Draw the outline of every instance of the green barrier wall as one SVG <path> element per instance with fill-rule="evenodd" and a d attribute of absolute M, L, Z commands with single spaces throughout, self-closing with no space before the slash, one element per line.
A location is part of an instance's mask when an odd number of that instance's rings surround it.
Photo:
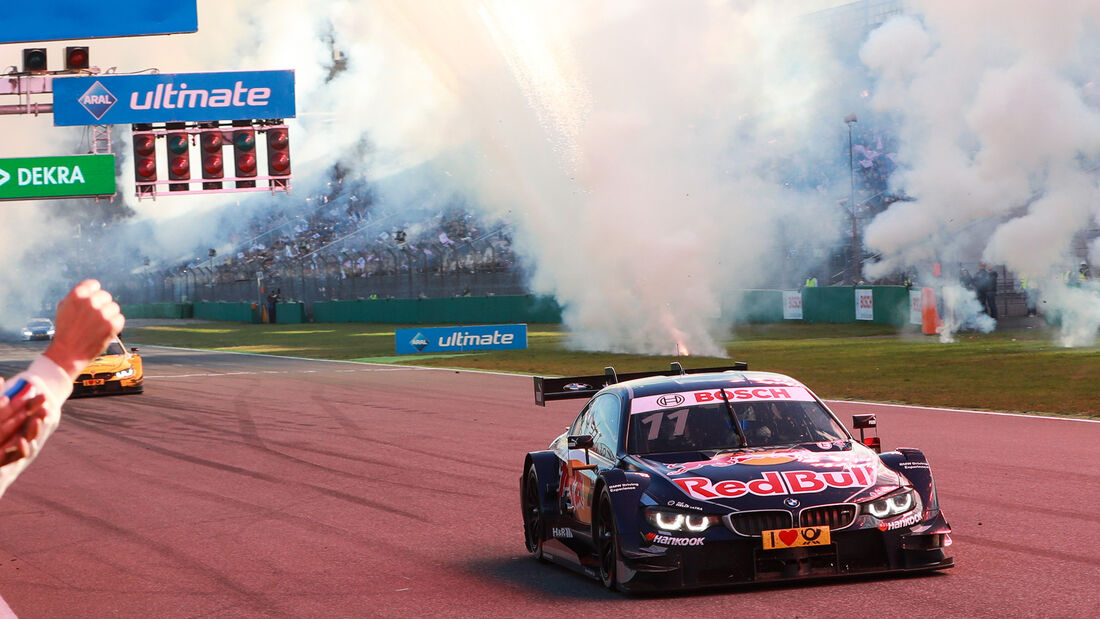
<path fill-rule="evenodd" d="M 561 323 L 562 309 L 551 297 L 527 295 L 422 299 L 381 299 L 319 302 L 312 305 L 313 317 L 307 317 L 303 303 L 280 303 L 276 310 L 276 322 L 280 324 L 297 324 L 305 322 L 358 322 L 404 324 L 464 324 Z M 200 303 L 191 304 L 167 303 L 123 306 L 124 315 L 134 318 L 197 318 L 210 320 L 257 323 L 262 322 L 262 308 L 250 303 Z M 802 289 L 804 323 L 855 323 L 855 287 L 811 287 Z M 783 290 L 746 290 L 736 293 L 728 302 L 727 314 L 733 314 L 738 322 L 767 323 L 783 322 L 782 306 Z M 902 326 L 909 323 L 909 290 L 901 286 L 875 286 L 873 290 L 874 323 Z"/>
<path fill-rule="evenodd" d="M 176 319 L 193 318 L 193 306 L 188 303 L 154 303 L 152 304 L 130 304 L 120 305 L 122 311 L 125 316 L 129 318 L 157 318 Z"/>
<path fill-rule="evenodd" d="M 725 313 L 733 313 L 739 323 L 771 323 L 783 321 L 783 291 L 777 290 L 744 290 L 734 295 L 734 308 L 727 309 Z"/>
<path fill-rule="evenodd" d="M 300 324 L 305 322 L 304 304 L 300 303 L 277 303 L 275 307 L 276 324 Z"/>
<path fill-rule="evenodd" d="M 815 323 L 847 323 L 858 322 L 855 317 L 855 287 L 840 286 L 810 287 L 802 289 L 803 303 L 803 321 Z M 909 312 L 909 290 L 903 286 L 860 287 L 873 290 L 873 318 L 870 322 L 900 326 L 908 324 Z"/>
<path fill-rule="evenodd" d="M 417 299 L 387 299 L 321 302 L 313 303 L 313 321 L 318 322 L 365 322 L 407 324 L 478 323 L 561 323 L 561 309 L 552 298 L 531 296 L 506 296 Z M 277 321 L 282 322 L 280 308 L 277 312 Z"/>
<path fill-rule="evenodd" d="M 874 314 L 873 322 L 898 326 L 904 326 L 909 324 L 910 303 L 909 298 L 909 289 L 903 286 L 877 286 L 873 288 Z"/>
<path fill-rule="evenodd" d="M 193 318 L 221 321 L 256 323 L 260 322 L 259 308 L 255 304 L 223 302 L 198 302 L 193 304 Z"/>
<path fill-rule="evenodd" d="M 809 287 L 802 289 L 803 303 L 803 321 L 811 323 L 848 323 L 855 322 L 855 311 L 854 288 L 847 286 L 839 287 Z"/>

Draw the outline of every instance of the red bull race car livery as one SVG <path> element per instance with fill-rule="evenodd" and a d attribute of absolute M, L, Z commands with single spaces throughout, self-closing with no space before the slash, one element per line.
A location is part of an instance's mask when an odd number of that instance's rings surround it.
<path fill-rule="evenodd" d="M 747 371 L 746 364 L 684 371 L 676 362 L 669 371 L 620 374 L 607 367 L 604 375 L 561 378 L 535 377 L 535 403 L 572 398 L 590 398 L 570 427 L 544 450 L 528 453 L 520 481 L 526 549 L 536 558 L 563 564 L 599 579 L 608 587 L 625 591 L 675 589 L 888 572 L 907 572 L 950 568 L 950 528 L 940 509 L 929 464 L 920 450 L 903 448 L 880 454 L 878 436 L 863 437 L 864 429 L 875 427 L 874 415 L 855 415 L 862 439 L 855 439 L 818 397 L 800 382 L 781 374 Z"/>

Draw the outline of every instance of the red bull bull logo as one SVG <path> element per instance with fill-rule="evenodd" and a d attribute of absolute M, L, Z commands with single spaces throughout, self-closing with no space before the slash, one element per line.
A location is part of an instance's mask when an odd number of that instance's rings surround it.
<path fill-rule="evenodd" d="M 810 452 L 803 449 L 795 450 L 772 451 L 765 453 L 721 453 L 708 460 L 671 464 L 665 465 L 670 469 L 668 475 L 680 475 L 704 467 L 726 467 L 734 465 L 769 466 L 796 461 L 815 466 L 830 467 L 842 467 L 867 464 L 867 460 L 853 461 L 851 455 L 835 452 L 830 453 Z"/>
<path fill-rule="evenodd" d="M 706 466 L 719 467 L 728 467 L 736 464 L 759 465 L 764 466 L 768 465 L 781 464 L 795 460 L 793 456 L 782 453 L 760 454 L 727 453 L 717 455 L 709 460 L 672 464 L 665 465 L 670 468 L 669 475 L 680 475 Z"/>

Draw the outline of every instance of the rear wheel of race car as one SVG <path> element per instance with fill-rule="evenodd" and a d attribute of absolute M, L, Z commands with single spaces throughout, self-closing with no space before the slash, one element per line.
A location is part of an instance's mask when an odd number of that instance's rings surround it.
<path fill-rule="evenodd" d="M 601 495 L 596 517 L 594 521 L 594 538 L 599 566 L 599 572 L 600 578 L 605 587 L 613 590 L 617 588 L 617 568 L 619 556 L 619 545 L 610 498 L 605 490 Z"/>
<path fill-rule="evenodd" d="M 544 526 L 543 513 L 536 470 L 532 464 L 528 469 L 523 479 L 523 485 L 521 497 L 521 503 L 526 547 L 528 551 L 535 559 L 543 560 L 543 530 Z"/>

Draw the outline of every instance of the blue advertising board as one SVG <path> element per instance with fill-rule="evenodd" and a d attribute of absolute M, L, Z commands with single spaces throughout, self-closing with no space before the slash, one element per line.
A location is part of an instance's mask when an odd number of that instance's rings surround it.
<path fill-rule="evenodd" d="M 57 78 L 53 80 L 53 114 L 55 126 L 103 125 L 117 124 L 288 118 L 295 117 L 294 70 L 256 71 L 168 74 L 107 75 Z"/>
<path fill-rule="evenodd" d="M 92 2 L 85 0 L 55 0 L 32 2 L 5 0 L 0 3 L 0 43 L 13 43 L 183 33 L 197 32 L 198 28 L 197 0 L 99 0 Z"/>
<path fill-rule="evenodd" d="M 489 325 L 400 329 L 395 330 L 396 353 L 401 354 L 433 353 L 444 352 L 461 352 L 475 350 L 490 350 L 523 349 L 527 348 L 527 324 L 510 324 L 508 325 Z"/>

